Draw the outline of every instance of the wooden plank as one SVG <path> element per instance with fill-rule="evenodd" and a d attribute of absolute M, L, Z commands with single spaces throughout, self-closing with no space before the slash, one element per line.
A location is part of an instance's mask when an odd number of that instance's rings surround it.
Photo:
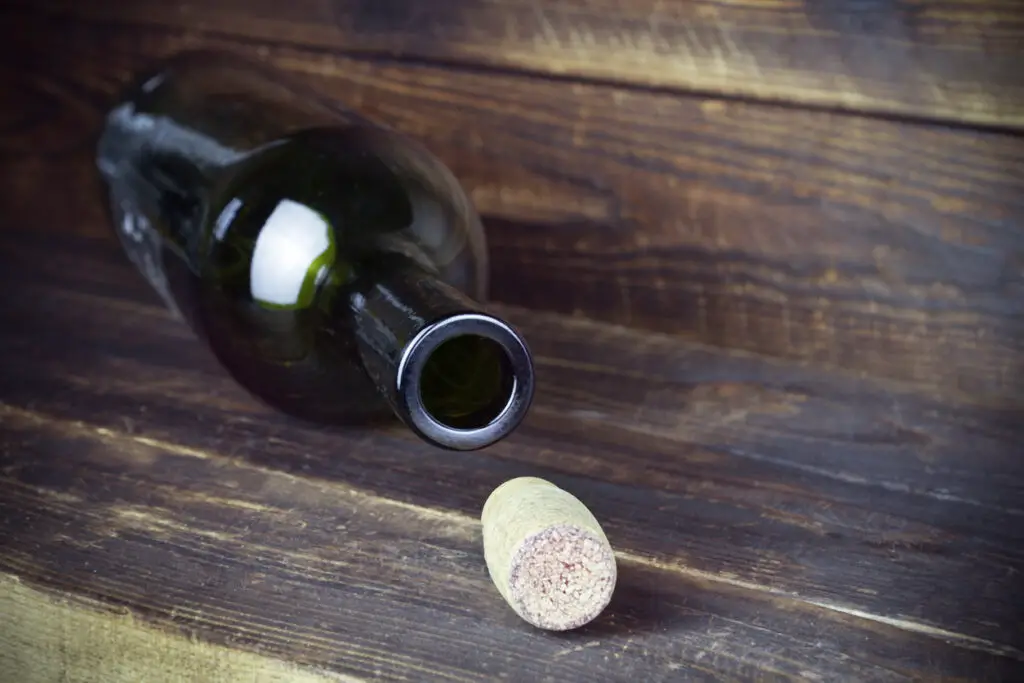
<path fill-rule="evenodd" d="M 1019 127 L 1024 126 L 1024 83 L 1019 70 L 1024 32 L 1024 6 L 1016 0 L 932 0 L 802 2 L 663 2 L 659 0 L 453 0 L 427 3 L 414 0 L 292 0 L 218 0 L 206 3 L 165 0 L 91 0 L 17 0 L 17 4 L 61 18 L 85 19 L 217 33 L 263 43 L 289 43 L 341 53 L 377 55 L 589 79 L 890 114 Z"/>
<path fill-rule="evenodd" d="M 342 679 L 335 675 L 301 669 L 289 663 L 242 650 L 215 645 L 148 627 L 131 613 L 113 609 L 107 604 L 67 594 L 55 595 L 31 586 L 16 575 L 0 575 L 0 614 L 4 615 L 4 628 L 0 633 L 0 670 L 7 680 L 23 683 L 61 683 L 71 680 L 83 683 L 179 683 L 184 680 L 223 683 L 234 681 L 257 681 L 261 683 L 339 683 Z"/>
<path fill-rule="evenodd" d="M 367 680 L 465 681 L 529 676 L 533 680 L 590 681 L 598 670 L 603 680 L 905 680 L 909 678 L 999 681 L 1023 669 L 1021 662 L 976 650 L 941 645 L 924 634 L 818 607 L 788 597 L 685 574 L 625 554 L 614 602 L 599 620 L 579 632 L 554 636 L 526 627 L 502 602 L 485 574 L 476 516 L 400 502 L 353 487 L 343 480 L 295 475 L 230 457 L 226 441 L 221 452 L 205 452 L 9 408 L 4 410 L 5 458 L 0 483 L 0 569 L 48 591 L 116 606 L 144 624 L 178 631 L 196 642 L 218 645 Z M 31 621 L 6 629 L 0 645 L 37 639 Z M 102 662 L 121 640 L 99 637 L 93 657 Z M 198 657 L 183 646 L 184 663 L 159 659 L 173 673 Z M 92 664 L 65 671 L 77 680 Z"/>
<path fill-rule="evenodd" d="M 507 478 L 524 474 L 546 476 L 579 494 L 602 520 L 615 546 L 632 561 L 659 571 L 787 599 L 830 613 L 849 614 L 986 652 L 1024 660 L 1024 632 L 1020 627 L 1024 469 L 1018 450 L 1024 430 L 1023 414 L 949 403 L 807 368 L 688 346 L 670 338 L 507 309 L 537 352 L 539 390 L 535 409 L 517 435 L 482 454 L 448 454 L 426 448 L 402 430 L 324 430 L 297 423 L 258 405 L 229 379 L 183 325 L 168 317 L 109 241 L 91 244 L 74 238 L 10 233 L 3 237 L 0 289 L 23 293 L 0 304 L 0 356 L 23 360 L 0 368 L 4 421 L 26 420 L 114 439 L 122 451 L 133 443 L 154 444 L 204 461 L 222 458 L 315 481 L 347 482 L 397 503 L 474 516 L 489 491 Z"/>
<path fill-rule="evenodd" d="M 968 400 L 1015 406 L 1024 402 L 1024 138 L 894 123 L 757 105 L 638 93 L 605 87 L 549 83 L 532 79 L 340 59 L 298 50 L 272 49 L 263 56 L 332 95 L 425 142 L 456 172 L 485 216 L 492 248 L 495 298 L 502 302 L 682 335 L 689 340 L 797 360 L 903 382 Z M 99 25 L 44 27 L 24 20 L 9 44 L 15 66 L 5 74 L 13 114 L 0 139 L 0 163 L 15 186 L 3 199 L 7 225 L 106 232 L 102 193 L 89 157 L 102 113 L 120 82 L 157 57 L 190 46 L 239 48 L 238 44 L 141 29 L 115 30 Z M 51 202 L 50 187 L 82 188 Z"/>

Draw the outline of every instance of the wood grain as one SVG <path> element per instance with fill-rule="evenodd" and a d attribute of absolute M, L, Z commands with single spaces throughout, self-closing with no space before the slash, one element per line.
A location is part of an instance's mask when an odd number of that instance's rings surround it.
<path fill-rule="evenodd" d="M 111 608 L 109 603 L 62 595 L 32 587 L 18 576 L 0 574 L 0 612 L 4 615 L 5 627 L 0 633 L 0 671 L 7 680 L 23 683 L 63 683 L 70 680 L 85 683 L 177 683 L 184 681 L 251 681 L 261 683 L 353 683 L 335 674 L 301 669 L 289 663 L 242 650 L 216 645 L 149 627 L 130 613 Z"/>
<path fill-rule="evenodd" d="M 293 44 L 348 54 L 366 54 L 648 86 L 881 113 L 1018 127 L 1024 126 L 1024 83 L 1019 70 L 1024 32 L 1024 5 L 1014 0 L 983 0 L 967 3 L 956 0 L 834 0 L 814 2 L 664 2 L 660 0 L 453 0 L 427 3 L 414 0 L 220 0 L 208 3 L 161 0 L 15 0 L 17 4 L 61 18 L 112 20 L 126 26 L 157 26 L 224 34 L 251 41 Z"/>
<path fill-rule="evenodd" d="M 998 681 L 1020 669 L 1019 663 L 975 650 L 946 646 L 925 635 L 815 607 L 781 596 L 685 575 L 626 558 L 616 599 L 604 616 L 581 631 L 556 637 L 524 626 L 492 588 L 483 565 L 475 519 L 456 513 L 383 499 L 340 482 L 261 468 L 241 460 L 62 421 L 41 421 L 34 415 L 5 413 L 9 449 L 0 483 L 1 567 L 35 589 L 115 607 L 142 625 L 180 633 L 199 645 L 183 650 L 184 661 L 167 662 L 169 671 L 184 672 L 183 665 L 224 644 L 266 680 L 284 661 L 360 680 L 468 681 L 503 678 L 587 682 L 599 670 L 603 680 L 833 680 L 850 676 L 860 680 L 901 681 L 907 678 Z M 87 663 L 67 673 L 87 675 L 97 667 Z M 19 623 L 15 637 L 39 637 Z M 258 649 L 262 662 L 241 655 Z"/>
<path fill-rule="evenodd" d="M 24 2 L 1 8 L 0 113 L 0 482 L 0 679 L 49 654 L 54 666 L 31 669 L 43 681 L 125 674 L 130 651 L 168 666 L 266 680 L 292 674 L 343 680 L 469 681 L 508 678 L 573 681 L 768 680 L 1019 680 L 1024 671 L 1024 139 L 1016 135 L 768 104 L 757 99 L 1013 127 L 1024 121 L 1016 42 L 1022 5 L 1003 2 L 687 3 L 577 1 L 343 2 Z M 486 217 L 499 311 L 520 328 L 537 354 L 538 394 L 532 414 L 515 436 L 484 452 L 450 453 L 430 449 L 400 428 L 334 430 L 301 423 L 270 411 L 239 389 L 183 324 L 171 318 L 114 244 L 92 158 L 98 126 L 122 84 L 153 60 L 186 47 L 222 47 L 256 56 L 308 80 L 326 93 L 427 143 L 459 176 Z M 505 479 L 541 475 L 579 497 L 599 517 L 619 560 L 619 588 L 605 615 L 578 633 L 556 636 L 529 629 L 504 603 L 487 576 L 477 519 L 487 494 Z"/>
<path fill-rule="evenodd" d="M 99 560 L 65 552 L 85 534 L 68 516 L 99 495 L 109 505 L 126 503 L 146 524 L 129 535 L 148 547 L 174 533 L 173 547 L 203 542 L 211 554 L 228 553 L 233 534 L 315 555 L 330 548 L 332 528 L 299 532 L 298 521 L 338 515 L 328 500 L 355 486 L 364 522 L 340 520 L 352 541 L 336 551 L 346 558 L 365 544 L 367 559 L 345 561 L 375 579 L 373 596 L 444 582 L 428 572 L 469 571 L 478 583 L 460 588 L 441 611 L 415 616 L 409 629 L 447 622 L 452 630 L 436 639 L 472 631 L 497 643 L 502 637 L 481 626 L 502 614 L 476 545 L 478 509 L 494 486 L 515 475 L 541 475 L 577 495 L 598 517 L 622 560 L 639 568 L 642 601 L 657 602 L 663 585 L 674 615 L 635 639 L 636 655 L 700 637 L 681 659 L 702 667 L 699 651 L 746 652 L 747 630 L 723 646 L 709 623 L 684 627 L 677 621 L 706 590 L 724 591 L 756 615 L 786 613 L 774 633 L 812 622 L 827 639 L 847 630 L 830 622 L 948 642 L 952 650 L 936 648 L 930 666 L 952 672 L 946 656 L 987 664 L 963 676 L 999 680 L 992 672 L 1023 662 L 1020 507 L 1024 470 L 1018 454 L 1024 426 L 1021 413 L 961 406 L 807 368 L 692 347 L 674 339 L 511 309 L 504 310 L 537 348 L 539 392 L 534 412 L 515 437 L 481 454 L 441 454 L 425 448 L 402 430 L 327 431 L 294 422 L 260 406 L 233 384 L 186 328 L 163 311 L 111 242 L 9 232 L 3 239 L 0 288 L 23 293 L 0 304 L 0 355 L 22 360 L 0 368 L 5 471 L 20 483 L 0 495 L 10 505 L 8 519 L 48 519 L 61 494 L 75 497 L 52 524 L 72 541 L 40 544 L 40 528 L 30 525 L 8 570 L 58 581 L 56 567 Z M 219 496 L 235 484 L 250 492 L 249 505 L 303 509 L 281 528 L 258 516 L 194 533 L 189 489 Z M 168 595 L 156 613 L 188 599 L 190 618 L 200 619 L 238 580 L 162 556 L 139 570 L 141 578 L 166 565 L 181 580 L 214 582 L 193 599 L 185 589 Z M 435 539 L 413 521 L 421 517 L 462 539 L 443 556 L 416 546 L 416 538 Z M 848 659 L 807 654 L 796 660 L 827 680 L 850 670 Z M 364 660 L 372 638 L 398 629 L 403 596 L 377 634 L 347 649 L 346 661 Z M 314 624 L 312 593 L 292 596 L 287 624 Z M 115 562 L 157 551 L 119 548 L 120 530 L 95 551 Z M 427 552 L 414 580 L 380 557 L 410 558 Z M 775 644 L 739 660 L 794 675 L 780 659 L 763 659 Z M 150 462 L 167 480 L 162 489 L 126 469 Z M 402 650 L 411 662 L 436 661 L 425 636 L 408 637 L 425 650 Z M 258 630 L 250 639 L 286 638 L 287 659 L 303 662 L 298 641 Z M 714 671 L 747 679 L 731 654 Z M 297 488 L 274 502 L 270 476 Z M 382 530 L 387 518 L 375 505 L 396 511 L 395 531 Z M 490 640 L 467 647 L 467 652 L 499 652 Z M 854 677 L 884 679 L 892 675 L 869 667 Z M 608 655 L 612 646 L 601 638 L 591 656 Z M 224 467 L 254 472 L 247 485 Z M 47 491 L 15 496 L 25 482 Z M 375 596 L 358 609 L 384 610 Z M 338 639 L 356 638 L 345 620 Z M 472 671 L 491 654 L 465 660 Z M 121 590 L 101 571 L 105 591 Z M 33 563 L 54 552 L 45 572 Z M 173 515 L 150 525 L 145 515 Z M 243 573 L 269 562 L 261 555 Z M 827 652 L 847 652 L 844 639 Z M 961 648 L 990 656 L 955 654 Z"/>
<path fill-rule="evenodd" d="M 13 63 L 4 74 L 13 109 L 0 137 L 0 164 L 16 188 L 2 199 L 11 226 L 105 232 L 103 207 L 91 157 L 98 121 L 122 81 L 158 57 L 190 46 L 223 47 L 261 56 L 375 118 L 422 140 L 455 171 L 486 218 L 494 271 L 493 297 L 502 302 L 680 335 L 688 340 L 823 365 L 993 405 L 1021 406 L 1024 399 L 1024 139 L 1015 136 L 896 123 L 751 104 L 633 92 L 608 87 L 551 83 L 534 79 L 337 58 L 293 48 L 247 48 L 229 40 L 183 36 L 163 30 L 65 24 L 48 29 L 19 14 L 25 32 L 11 36 Z M 36 187 L 62 188 L 60 204 L 75 203 L 74 221 Z M 50 30 L 48 41 L 30 38 Z"/>

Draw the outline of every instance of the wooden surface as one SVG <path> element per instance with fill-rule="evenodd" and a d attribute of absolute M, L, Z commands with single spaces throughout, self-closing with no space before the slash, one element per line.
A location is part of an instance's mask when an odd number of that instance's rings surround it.
<path fill-rule="evenodd" d="M 1021 680 L 1024 670 L 1024 144 L 1016 134 L 771 104 L 754 91 L 668 92 L 592 79 L 640 79 L 629 48 L 588 63 L 634 70 L 602 74 L 573 66 L 573 83 L 526 72 L 562 68 L 497 62 L 515 51 L 494 49 L 488 60 L 420 51 L 411 37 L 399 46 L 406 61 L 385 59 L 380 36 L 414 34 L 387 22 L 404 3 L 378 3 L 380 14 L 327 25 L 303 2 L 253 5 L 246 22 L 223 0 L 192 21 L 177 16 L 200 5 L 143 2 L 46 3 L 0 8 L 0 92 L 0 481 L 0 680 L 136 681 L 138 660 L 152 658 L 151 680 L 174 680 L 174 672 L 209 671 L 211 680 L 462 680 L 655 681 L 720 680 Z M 263 408 L 234 384 L 186 328 L 166 313 L 113 243 L 91 157 L 100 119 L 123 80 L 161 54 L 197 45 L 227 47 L 265 58 L 426 143 L 454 169 L 485 216 L 495 267 L 494 296 L 537 353 L 538 395 L 532 414 L 516 436 L 482 453 L 438 453 L 399 429 L 337 431 L 297 423 Z M 619 554 L 619 589 L 605 616 L 580 632 L 558 635 L 534 632 L 508 609 L 486 575 L 477 519 L 492 488 L 521 474 L 549 478 L 591 507 Z M 948 4 L 948 29 L 917 52 L 958 50 L 964 61 L 892 62 L 883 110 L 971 121 L 964 111 L 937 110 L 912 84 L 960 74 L 1000 112 L 1015 112 L 1015 92 L 994 46 L 1015 29 L 1013 4 L 981 14 Z M 517 4 L 450 4 L 454 36 L 436 44 L 455 52 L 471 38 L 485 45 L 490 16 L 516 16 Z M 691 3 L 672 11 L 784 17 L 802 13 L 797 3 Z M 877 15 L 903 3 L 839 3 L 835 16 Z M 610 29 L 643 8 L 640 0 L 604 6 Z M 885 32 L 853 36 L 837 28 L 833 39 L 895 49 Z M 797 55 L 811 35 L 782 22 L 775 28 Z M 682 89 L 701 85 L 655 63 L 647 73 Z M 828 105 L 868 92 L 838 80 Z M 575 21 L 599 21 L 598 3 L 580 3 Z M 745 38 L 743 50 L 786 56 L 772 45 Z M 990 77 L 968 67 L 992 46 Z M 820 103 L 792 88 L 773 96 Z M 850 59 L 850 80 L 872 74 Z M 359 2 L 330 6 L 356 17 Z M 48 668 L 25 665 L 49 652 Z M 968 71 L 928 71 L 939 62 Z M 792 66 L 811 75 L 813 59 Z M 509 67 L 484 73 L 470 64 Z"/>
<path fill-rule="evenodd" d="M 148 627 L 129 613 L 111 608 L 109 604 L 78 598 L 70 600 L 31 587 L 14 576 L 0 576 L 0 607 L 8 625 L 16 618 L 18 627 L 0 631 L 0 649 L 4 654 L 0 661 L 2 680 L 23 683 L 46 683 L 71 680 L 84 683 L 180 683 L 184 681 L 255 681 L 261 683 L 334 683 L 345 678 L 243 650 L 217 645 Z"/>
<path fill-rule="evenodd" d="M 111 21 L 123 27 L 155 26 L 225 35 L 255 43 L 292 44 L 333 52 L 542 75 L 571 80 L 586 79 L 869 112 L 1024 128 L 1024 79 L 1020 71 L 1021 40 L 1024 36 L 1024 5 L 1016 0 L 745 0 L 445 0 L 434 2 L 409 0 L 218 0 L 214 2 L 167 0 L 7 0 L 53 17 Z"/>
<path fill-rule="evenodd" d="M 298 424 L 254 404 L 146 290 L 112 243 L 8 233 L 3 236 L 0 286 L 9 293 L 0 306 L 2 366 L 3 473 L 0 477 L 0 569 L 31 585 L 111 603 L 155 625 L 289 661 L 373 679 L 472 680 L 503 673 L 514 679 L 593 680 L 588 672 L 605 671 L 607 680 L 784 677 L 875 680 L 944 675 L 993 682 L 1024 671 L 1024 633 L 1021 629 L 1020 415 L 943 402 L 805 368 L 694 347 L 663 337 L 511 309 L 506 312 L 536 346 L 541 391 L 532 415 L 516 437 L 483 453 L 451 454 L 428 449 L 400 430 L 331 432 Z M 543 475 L 580 497 L 600 519 L 620 558 L 620 584 L 604 618 L 581 632 L 558 638 L 530 630 L 506 606 L 486 575 L 477 519 L 489 490 L 510 477 Z"/>
<path fill-rule="evenodd" d="M 10 211 L 33 211 L 24 201 L 38 183 L 96 187 L 91 155 L 100 116 L 121 81 L 161 56 L 192 45 L 218 46 L 263 56 L 366 113 L 423 141 L 455 171 L 486 218 L 494 268 L 493 296 L 502 302 L 680 335 L 687 340 L 802 361 L 909 383 L 967 399 L 1024 407 L 1024 137 L 702 98 L 649 94 L 593 85 L 570 86 L 529 78 L 337 58 L 301 48 L 241 45 L 214 36 L 188 37 L 172 31 L 68 22 L 51 25 L 14 12 L 7 24 L 27 27 L 14 35 L 4 91 L 15 92 L 3 166 L 16 185 Z M 61 200 L 78 202 L 84 229 L 103 233 L 106 221 L 89 193 L 76 193 Z M 63 217 L 36 214 L 34 224 L 60 231 Z M 59 50 L 35 36 L 52 34 Z"/>

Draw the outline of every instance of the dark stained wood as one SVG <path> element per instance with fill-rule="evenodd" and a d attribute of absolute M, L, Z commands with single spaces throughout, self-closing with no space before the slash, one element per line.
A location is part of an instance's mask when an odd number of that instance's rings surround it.
<path fill-rule="evenodd" d="M 461 681 L 509 679 L 589 682 L 598 670 L 606 681 L 735 680 L 905 680 L 909 677 L 1000 681 L 1019 669 L 1017 662 L 975 650 L 941 645 L 929 636 L 815 607 L 798 600 L 664 569 L 623 557 L 616 599 L 599 621 L 578 632 L 554 636 L 525 627 L 500 600 L 484 569 L 476 519 L 468 515 L 399 503 L 338 481 L 294 476 L 215 453 L 197 452 L 8 408 L 3 413 L 9 449 L 0 478 L 1 570 L 15 572 L 30 584 L 81 595 L 125 608 L 153 624 L 291 661 L 376 680 Z"/>
<path fill-rule="evenodd" d="M 0 357 L 19 360 L 0 367 L 3 474 L 0 483 L 0 566 L 52 588 L 79 590 L 235 646 L 268 648 L 285 659 L 369 675 L 375 670 L 445 680 L 501 671 L 570 680 L 601 667 L 613 680 L 787 676 L 881 680 L 942 675 L 993 681 L 1024 671 L 1022 501 L 1021 412 L 966 406 L 811 368 L 688 345 L 676 339 L 515 309 L 503 309 L 537 350 L 540 392 L 532 415 L 516 436 L 482 453 L 443 453 L 425 447 L 401 429 L 332 431 L 305 425 L 271 412 L 243 394 L 181 323 L 164 311 L 110 240 L 7 231 L 0 236 L 0 290 L 20 293 L 0 300 Z M 623 562 L 624 584 L 616 608 L 589 632 L 564 638 L 542 636 L 522 627 L 491 591 L 479 553 L 475 518 L 487 493 L 504 479 L 523 474 L 546 476 L 580 496 L 601 519 Z"/>
<path fill-rule="evenodd" d="M 57 17 L 116 21 L 126 26 L 141 25 L 220 33 L 258 42 L 288 43 L 353 54 L 368 54 L 690 90 L 751 98 L 988 124 L 1024 127 L 1024 84 L 1019 67 L 1024 55 L 1024 5 L 1016 0 L 821 0 L 814 2 L 663 2 L 659 0 L 449 0 L 428 3 L 420 0 L 221 0 L 210 2 L 162 0 L 14 0 Z"/>
<path fill-rule="evenodd" d="M 687 340 L 839 368 L 991 405 L 1024 406 L 1024 138 L 702 98 L 649 94 L 593 85 L 567 85 L 522 77 L 340 58 L 298 48 L 248 46 L 211 36 L 191 37 L 163 30 L 93 23 L 46 25 L 16 13 L 13 60 L 4 77 L 13 110 L 0 141 L 0 166 L 16 186 L 2 201 L 10 224 L 40 229 L 105 230 L 91 154 L 100 119 L 120 83 L 158 57 L 190 46 L 224 47 L 263 57 L 366 113 L 423 141 L 454 169 L 485 216 L 492 249 L 495 298 L 501 302 L 681 335 Z M 38 186 L 90 189 L 60 196 L 77 207 L 70 226 L 59 205 L 33 193 Z M 32 38 L 49 29 L 53 43 Z"/>
<path fill-rule="evenodd" d="M 301 665 L 357 680 L 679 681 L 716 680 L 1015 681 L 1024 673 L 1024 137 L 793 107 L 791 103 L 1018 127 L 1024 120 L 1018 46 L 1022 4 L 980 1 L 781 3 L 529 2 L 212 2 L 15 0 L 0 8 L 0 360 L 0 587 L 17 585 L 67 608 L 120 610 L 133 625 L 263 656 L 251 677 L 275 679 L 267 662 Z M 233 382 L 187 328 L 164 310 L 115 245 L 92 157 L 100 121 L 122 84 L 153 60 L 186 47 L 220 47 L 258 56 L 425 143 L 455 171 L 486 218 L 499 311 L 522 330 L 537 355 L 538 393 L 533 412 L 515 436 L 483 452 L 451 453 L 430 449 L 400 427 L 336 430 L 297 422 L 260 405 Z M 489 491 L 518 474 L 547 477 L 582 498 L 604 524 L 620 560 L 620 587 L 606 615 L 580 632 L 557 635 L 532 631 L 505 606 L 486 575 L 476 518 Z M 19 616 L 35 603 L 0 590 L 0 680 L 11 648 L 37 637 Z M 61 644 L 62 676 L 98 683 L 99 670 L 73 669 Z M 71 644 L 67 620 L 50 626 Z"/>

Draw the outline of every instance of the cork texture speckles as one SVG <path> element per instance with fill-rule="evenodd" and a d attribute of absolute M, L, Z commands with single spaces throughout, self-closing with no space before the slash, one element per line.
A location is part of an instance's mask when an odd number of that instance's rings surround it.
<path fill-rule="evenodd" d="M 614 556 L 607 542 L 588 530 L 564 524 L 547 528 L 525 539 L 512 558 L 509 577 L 508 596 L 512 606 L 526 621 L 538 627 L 551 630 L 568 630 L 583 626 L 602 612 L 610 601 L 616 584 L 616 565 Z"/>

